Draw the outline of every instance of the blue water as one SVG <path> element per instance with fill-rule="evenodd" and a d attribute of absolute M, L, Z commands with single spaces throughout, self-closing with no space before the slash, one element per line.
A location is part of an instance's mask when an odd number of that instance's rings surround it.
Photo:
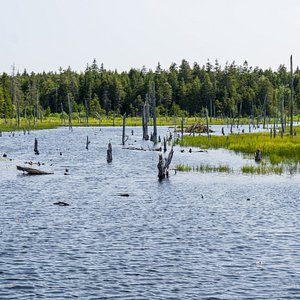
<path fill-rule="evenodd" d="M 122 149 L 120 128 L 75 128 L 70 132 L 66 127 L 58 129 L 33 132 L 29 135 L 4 133 L 0 140 L 0 154 L 5 153 L 9 156 L 0 160 L 0 299 L 300 299 L 300 234 L 299 175 L 279 175 L 258 176 L 231 174 L 171 173 L 170 178 L 162 182 L 157 181 L 158 152 Z M 190 164 L 226 162 L 235 168 L 251 161 L 223 150 L 203 152 L 182 153 L 177 145 L 171 165 L 184 162 Z M 25 161 L 43 162 L 41 169 L 52 171 L 54 175 L 36 176 L 25 176 L 15 168 L 16 164 L 25 165 Z M 151 143 L 141 141 L 141 128 L 128 128 L 126 146 L 149 148 Z M 110 140 L 113 147 L 113 162 L 109 165 L 106 161 L 106 148 Z M 33 155 L 33 145 L 35 136 L 39 142 L 40 156 Z M 52 204 L 61 200 L 71 205 L 63 207 Z M 87 134 L 90 140 L 89 150 L 84 149 Z M 168 128 L 159 128 L 159 134 L 166 135 Z M 119 193 L 128 193 L 130 197 L 120 197 Z M 70 175 L 64 175 L 66 167 Z"/>

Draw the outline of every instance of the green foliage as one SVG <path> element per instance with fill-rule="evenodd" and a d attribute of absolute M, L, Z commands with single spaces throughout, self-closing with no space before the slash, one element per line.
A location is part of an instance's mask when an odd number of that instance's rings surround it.
<path fill-rule="evenodd" d="M 100 68 L 94 59 L 92 64 L 87 66 L 85 71 L 80 73 L 74 72 L 70 67 L 66 69 L 60 68 L 59 72 L 29 74 L 25 71 L 21 74 L 9 75 L 3 72 L 0 76 L 0 118 L 9 118 L 15 115 L 16 100 L 19 100 L 21 112 L 30 112 L 31 116 L 36 111 L 45 111 L 49 107 L 52 113 L 61 113 L 64 109 L 68 114 L 68 93 L 71 100 L 72 111 L 84 115 L 86 106 L 91 117 L 102 114 L 104 109 L 106 114 L 113 112 L 118 115 L 140 116 L 142 107 L 147 95 L 151 98 L 151 83 L 155 82 L 157 104 L 160 115 L 170 115 L 175 113 L 179 116 L 188 114 L 192 116 L 198 115 L 203 108 L 207 108 L 210 116 L 252 116 L 261 117 L 264 110 L 268 116 L 278 115 L 281 110 L 281 104 L 283 99 L 283 114 L 288 115 L 290 93 L 289 92 L 289 73 L 285 67 L 281 65 L 277 71 L 265 70 L 249 67 L 246 61 L 241 67 L 234 63 L 228 64 L 222 69 L 216 60 L 215 66 L 209 62 L 205 65 L 201 66 L 196 63 L 191 67 L 186 60 L 182 60 L 178 67 L 174 62 L 167 70 L 163 70 L 159 63 L 155 71 L 143 69 L 131 69 L 127 72 L 121 72 L 106 70 L 102 64 Z M 296 69 L 294 73 L 296 112 L 300 107 L 300 70 Z"/>

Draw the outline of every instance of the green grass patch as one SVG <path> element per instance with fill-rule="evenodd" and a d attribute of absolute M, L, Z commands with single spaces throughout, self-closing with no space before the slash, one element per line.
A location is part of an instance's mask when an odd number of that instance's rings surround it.
<path fill-rule="evenodd" d="M 234 171 L 228 165 L 224 165 L 214 166 L 206 164 L 196 165 L 198 166 L 192 166 L 183 164 L 179 164 L 175 166 L 176 170 L 184 172 L 188 172 L 193 171 L 193 172 L 210 173 L 214 172 L 223 173 L 231 173 Z"/>
<path fill-rule="evenodd" d="M 262 152 L 263 158 L 268 158 L 272 164 L 277 164 L 281 162 L 287 163 L 293 161 L 300 162 L 300 132 L 298 127 L 296 136 L 291 136 L 285 135 L 282 139 L 279 135 L 275 138 L 271 138 L 269 133 L 238 134 L 234 134 L 227 136 L 210 136 L 209 138 L 206 136 L 185 136 L 183 140 L 179 142 L 181 146 L 192 147 L 200 147 L 206 149 L 213 149 L 222 148 L 251 155 L 254 159 L 254 153 L 259 148 Z"/>

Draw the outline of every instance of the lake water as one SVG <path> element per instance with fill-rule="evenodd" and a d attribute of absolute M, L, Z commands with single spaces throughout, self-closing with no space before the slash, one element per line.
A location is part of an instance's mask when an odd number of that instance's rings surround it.
<path fill-rule="evenodd" d="M 32 132 L 28 135 L 4 133 L 0 140 L 0 299 L 300 299 L 300 234 L 299 175 L 271 175 L 267 176 L 211 173 L 184 173 L 171 171 L 169 179 L 159 182 L 157 176 L 158 152 L 121 149 L 121 127 L 101 128 L 75 128 L 71 131 L 65 128 Z M 206 152 L 181 152 L 180 147 L 176 145 L 172 164 L 227 164 L 236 168 L 254 161 L 224 150 L 210 150 Z M 16 165 L 24 165 L 25 160 L 44 163 L 40 168 L 54 172 L 52 176 L 25 176 L 16 169 Z M 152 147 L 151 143 L 141 141 L 141 128 L 133 127 L 125 129 L 129 137 L 125 147 Z M 113 148 L 113 162 L 109 165 L 106 161 L 106 148 L 110 140 Z M 33 155 L 34 138 L 38 139 L 40 156 Z M 162 136 L 168 134 L 169 129 L 161 127 L 157 132 Z M 52 205 L 58 201 L 68 202 L 69 206 Z M 89 150 L 85 149 L 87 135 L 90 140 Z M 120 197 L 120 193 L 128 193 L 130 197 Z M 70 175 L 64 175 L 66 167 Z M 7 153 L 7 158 L 2 158 L 3 153 Z"/>

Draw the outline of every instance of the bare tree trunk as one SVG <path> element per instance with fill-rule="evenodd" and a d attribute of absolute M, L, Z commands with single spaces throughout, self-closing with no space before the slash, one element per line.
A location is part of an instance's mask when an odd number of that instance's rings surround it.
<path fill-rule="evenodd" d="M 63 119 L 64 126 L 66 123 L 65 116 L 63 108 L 63 105 L 61 101 L 61 111 Z"/>
<path fill-rule="evenodd" d="M 145 140 L 149 140 L 148 128 L 149 112 L 148 95 L 146 95 L 146 100 L 143 106 L 142 111 L 142 117 L 143 135 L 143 139 Z"/>
<path fill-rule="evenodd" d="M 68 102 L 69 112 L 69 129 L 72 129 L 72 110 L 70 98 L 69 93 L 67 93 Z"/>
<path fill-rule="evenodd" d="M 284 125 L 284 95 L 282 95 L 281 104 L 280 114 L 281 130 L 281 136 L 282 138 L 285 130 Z"/>
<path fill-rule="evenodd" d="M 87 135 L 86 146 L 87 151 L 90 143 L 90 142 L 88 137 Z"/>
<path fill-rule="evenodd" d="M 182 116 L 181 125 L 181 140 L 183 140 L 183 133 L 184 123 L 184 119 Z"/>
<path fill-rule="evenodd" d="M 293 136 L 293 121 L 294 105 L 293 101 L 294 103 L 293 97 L 294 99 L 294 90 L 293 73 L 293 69 L 292 54 L 290 57 L 290 84 L 291 94 L 290 111 L 290 136 Z"/>
<path fill-rule="evenodd" d="M 155 88 L 155 84 L 156 83 L 152 82 L 152 105 L 153 121 L 153 137 L 152 141 L 155 143 L 157 143 L 157 134 L 156 117 L 156 105 Z"/>
<path fill-rule="evenodd" d="M 264 100 L 263 107 L 264 118 L 263 123 L 263 129 L 265 129 L 266 117 L 266 110 L 267 102 L 268 98 L 266 93 Z"/>
<path fill-rule="evenodd" d="M 123 123 L 122 138 L 122 145 L 125 145 L 125 134 L 126 120 L 126 113 L 124 113 L 123 118 Z"/>
<path fill-rule="evenodd" d="M 17 125 L 19 130 L 20 128 L 20 96 L 18 92 L 17 99 L 17 108 L 16 112 L 17 116 L 16 115 L 17 119 Z"/>
<path fill-rule="evenodd" d="M 34 146 L 34 153 L 35 155 L 39 155 L 38 146 L 38 141 L 35 137 Z"/>
<path fill-rule="evenodd" d="M 209 137 L 209 133 L 208 118 L 208 110 L 206 107 L 205 111 L 206 123 L 207 136 Z"/>
<path fill-rule="evenodd" d="M 85 125 L 88 126 L 88 101 L 89 100 L 85 99 Z"/>
<path fill-rule="evenodd" d="M 107 155 L 107 162 L 110 163 L 112 162 L 112 147 L 111 143 L 108 144 Z"/>

